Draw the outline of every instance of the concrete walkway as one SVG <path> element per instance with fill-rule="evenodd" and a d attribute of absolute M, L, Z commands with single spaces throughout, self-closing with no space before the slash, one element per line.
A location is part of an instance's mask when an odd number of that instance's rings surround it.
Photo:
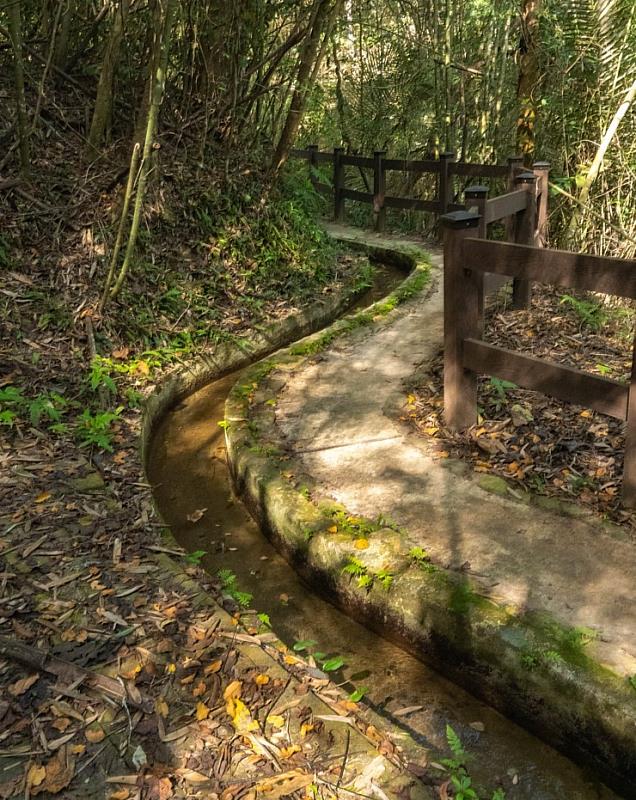
<path fill-rule="evenodd" d="M 588 646 L 596 659 L 623 677 L 636 674 L 636 612 L 632 593 L 636 580 L 636 545 L 622 532 L 597 520 L 561 516 L 482 490 L 477 477 L 464 472 L 460 465 L 432 459 L 422 440 L 398 419 L 405 399 L 405 383 L 419 366 L 432 358 L 441 348 L 443 325 L 441 282 L 442 258 L 440 251 L 429 250 L 434 267 L 432 291 L 405 305 L 389 324 L 377 326 L 336 341 L 329 349 L 290 374 L 277 402 L 276 419 L 280 434 L 324 493 L 345 505 L 350 513 L 375 518 L 380 514 L 404 528 L 411 544 L 422 546 L 441 567 L 464 570 L 494 601 L 524 611 L 545 611 L 564 625 L 592 629 L 596 637 Z"/>

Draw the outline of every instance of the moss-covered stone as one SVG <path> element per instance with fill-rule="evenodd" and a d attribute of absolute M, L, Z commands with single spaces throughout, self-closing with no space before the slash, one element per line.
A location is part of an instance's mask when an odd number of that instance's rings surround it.
<path fill-rule="evenodd" d="M 484 474 L 479 477 L 477 484 L 482 490 L 501 496 L 507 496 L 509 488 L 508 482 L 504 479 L 494 475 Z"/>

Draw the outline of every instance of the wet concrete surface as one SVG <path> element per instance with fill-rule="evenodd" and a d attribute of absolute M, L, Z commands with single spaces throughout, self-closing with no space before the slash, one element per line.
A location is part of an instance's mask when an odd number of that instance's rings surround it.
<path fill-rule="evenodd" d="M 469 768 L 476 783 L 493 788 L 501 782 L 509 800 L 608 800 L 619 797 L 601 783 L 547 745 L 397 647 L 348 618 L 307 587 L 267 540 L 240 502 L 233 495 L 226 466 L 223 430 L 216 424 L 223 419 L 225 398 L 238 377 L 235 373 L 205 387 L 175 407 L 162 421 L 152 439 L 148 471 L 158 509 L 179 543 L 189 551 L 206 550 L 202 564 L 211 574 L 226 568 L 236 574 L 239 589 L 253 594 L 252 608 L 269 615 L 274 632 L 290 646 L 298 640 L 316 640 L 318 650 L 343 656 L 346 665 L 334 679 L 369 688 L 365 699 L 392 724 L 408 732 L 420 745 L 448 755 L 445 738 L 446 724 L 452 725 L 473 757 Z M 386 284 L 365 298 L 365 305 L 388 292 Z M 198 523 L 189 522 L 187 516 L 200 509 L 206 509 Z"/>

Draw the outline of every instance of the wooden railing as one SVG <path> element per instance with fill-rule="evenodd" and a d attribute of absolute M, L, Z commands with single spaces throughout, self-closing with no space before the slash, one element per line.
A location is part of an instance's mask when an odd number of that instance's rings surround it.
<path fill-rule="evenodd" d="M 595 256 L 537 247 L 542 232 L 540 226 L 533 226 L 535 242 L 494 242 L 478 237 L 484 216 L 474 211 L 458 211 L 444 216 L 441 221 L 444 229 L 444 411 L 447 424 L 458 431 L 477 423 L 477 374 L 484 374 L 511 381 L 520 386 L 599 411 L 627 422 L 623 482 L 623 504 L 636 508 L 636 362 L 633 358 L 630 386 L 622 383 L 493 345 L 482 340 L 484 277 L 486 272 L 523 281 L 529 286 L 532 281 L 574 289 L 598 292 L 636 299 L 636 261 Z M 507 211 L 521 205 L 521 198 L 511 198 L 501 205 Z M 495 213 L 496 205 L 491 205 L 485 217 Z"/>
<path fill-rule="evenodd" d="M 336 221 L 343 221 L 346 200 L 353 200 L 372 205 L 375 229 L 383 231 L 385 226 L 386 208 L 432 212 L 439 215 L 465 208 L 460 204 L 454 203 L 453 176 L 498 179 L 505 179 L 509 188 L 513 187 L 516 175 L 523 170 L 522 158 L 518 157 L 509 158 L 507 165 L 494 165 L 456 162 L 454 153 L 441 153 L 437 160 L 424 160 L 392 159 L 386 157 L 386 151 L 375 151 L 373 157 L 345 154 L 344 148 L 336 148 L 331 152 L 320 152 L 317 145 L 311 145 L 304 149 L 291 150 L 294 157 L 306 159 L 312 168 L 310 172 L 312 183 L 316 190 L 326 195 L 333 195 L 334 213 Z M 386 195 L 386 174 L 391 171 L 420 174 L 430 174 L 436 176 L 435 198 L 428 200 L 410 197 Z M 359 191 L 345 186 L 345 170 L 347 166 L 373 170 L 373 191 Z M 332 164 L 332 185 L 322 182 L 316 177 L 316 168 L 321 164 Z"/>

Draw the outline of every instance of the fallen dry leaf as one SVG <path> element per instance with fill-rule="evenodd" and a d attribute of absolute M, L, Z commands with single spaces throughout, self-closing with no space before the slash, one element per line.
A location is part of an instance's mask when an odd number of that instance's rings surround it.
<path fill-rule="evenodd" d="M 37 764 L 33 764 L 28 769 L 26 777 L 26 783 L 29 788 L 37 787 L 41 784 L 46 776 L 46 769 L 44 766 Z"/>
<path fill-rule="evenodd" d="M 208 508 L 203 508 L 201 509 L 197 509 L 190 514 L 187 515 L 186 518 L 189 522 L 194 523 L 198 522 L 202 518 L 206 512 Z"/>
<path fill-rule="evenodd" d="M 39 673 L 35 673 L 25 678 L 19 680 L 8 686 L 9 693 L 14 696 L 19 696 L 25 693 L 30 687 L 34 685 L 39 678 Z"/>

